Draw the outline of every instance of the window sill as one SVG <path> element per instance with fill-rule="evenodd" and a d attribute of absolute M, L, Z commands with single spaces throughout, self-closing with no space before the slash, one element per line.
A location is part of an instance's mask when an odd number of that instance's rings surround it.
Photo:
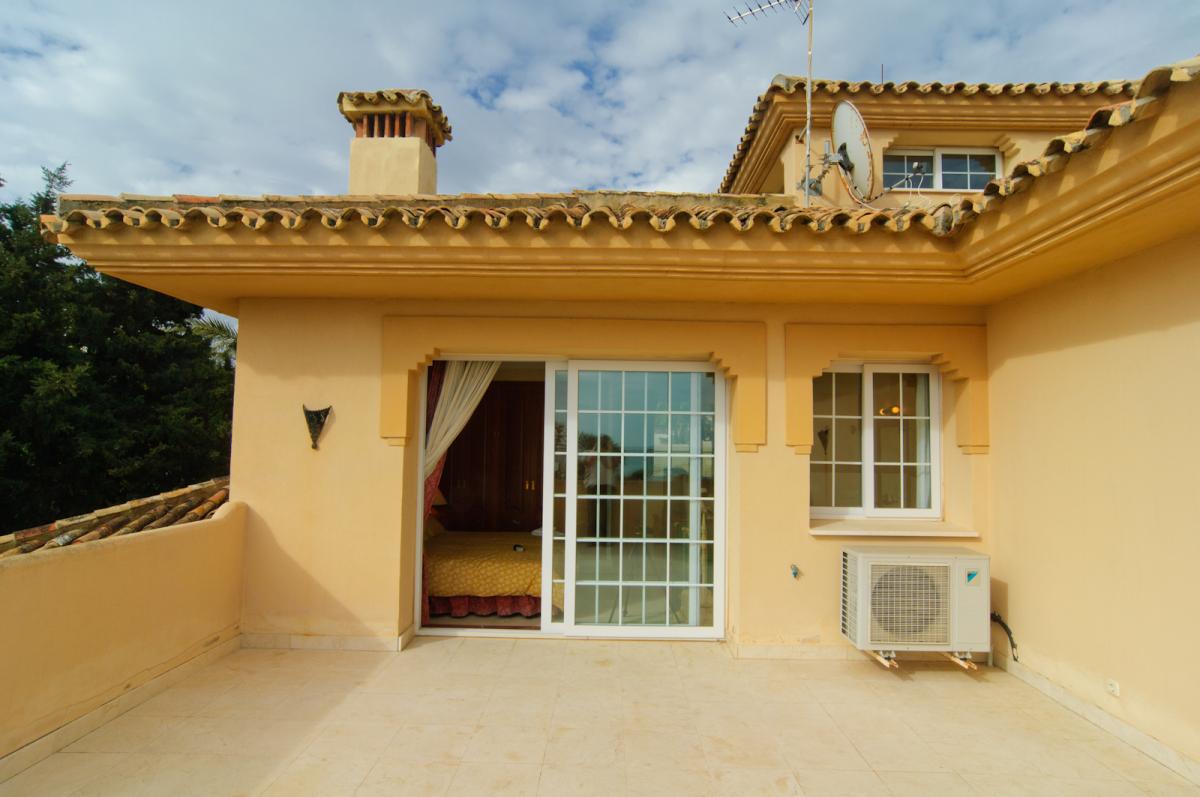
<path fill-rule="evenodd" d="M 924 519 L 882 518 L 812 518 L 809 523 L 811 535 L 815 537 L 894 537 L 954 538 L 977 539 L 981 536 L 975 531 L 940 520 Z"/>

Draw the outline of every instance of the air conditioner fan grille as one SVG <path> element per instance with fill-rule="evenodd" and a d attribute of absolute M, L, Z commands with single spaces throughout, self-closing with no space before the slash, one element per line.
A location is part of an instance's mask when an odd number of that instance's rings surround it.
<path fill-rule="evenodd" d="M 871 563 L 870 641 L 872 646 L 885 648 L 890 644 L 905 645 L 918 644 L 949 645 L 950 623 L 949 588 L 950 569 L 947 565 L 925 564 L 920 565 Z"/>

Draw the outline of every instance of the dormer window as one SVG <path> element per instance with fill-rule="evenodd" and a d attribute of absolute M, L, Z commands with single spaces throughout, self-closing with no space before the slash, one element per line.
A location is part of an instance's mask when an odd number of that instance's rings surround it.
<path fill-rule="evenodd" d="M 935 148 L 931 149 L 890 149 L 884 155 L 883 172 L 885 189 L 896 191 L 940 190 L 955 191 L 979 191 L 998 174 L 1002 166 L 1000 153 L 991 149 Z"/>

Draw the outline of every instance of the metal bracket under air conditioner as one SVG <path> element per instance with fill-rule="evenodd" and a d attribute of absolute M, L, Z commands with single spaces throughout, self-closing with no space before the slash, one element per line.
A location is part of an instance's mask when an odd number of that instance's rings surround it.
<path fill-rule="evenodd" d="M 979 669 L 972 659 L 971 653 L 967 652 L 950 652 L 944 651 L 940 653 L 942 655 L 965 670 L 972 671 L 976 671 Z"/>
<path fill-rule="evenodd" d="M 865 652 L 887 669 L 899 669 L 899 665 L 895 651 L 885 651 L 865 650 Z"/>

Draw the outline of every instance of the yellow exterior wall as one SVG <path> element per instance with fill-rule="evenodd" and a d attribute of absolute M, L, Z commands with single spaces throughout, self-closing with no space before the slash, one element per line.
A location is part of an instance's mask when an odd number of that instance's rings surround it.
<path fill-rule="evenodd" d="M 209 520 L 2 560 L 0 566 L 0 682 L 7 686 L 0 692 L 0 758 L 236 635 L 241 599 L 244 505 L 228 504 Z"/>
<path fill-rule="evenodd" d="M 1200 649 L 1197 627 L 1200 524 L 1196 454 L 1200 449 L 1200 427 L 1194 407 L 1200 384 L 1200 236 L 1194 235 L 998 304 L 989 313 L 992 461 L 993 601 L 1015 630 L 1021 663 L 1196 760 L 1200 758 L 1200 693 L 1194 681 Z M 1106 678 L 1120 682 L 1120 698 L 1106 693 Z"/>
<path fill-rule="evenodd" d="M 417 364 L 428 356 L 530 354 L 529 330 L 543 329 L 545 357 L 573 355 L 629 357 L 628 330 L 644 330 L 646 321 L 692 330 L 702 318 L 707 328 L 763 328 L 765 379 L 765 443 L 728 453 L 728 637 L 745 646 L 812 644 L 844 648 L 837 629 L 838 553 L 845 538 L 813 536 L 808 527 L 808 456 L 786 442 L 788 403 L 784 330 L 788 323 L 824 324 L 835 337 L 846 324 L 981 326 L 984 316 L 979 308 L 649 304 L 618 303 L 384 302 L 321 300 L 242 300 L 232 479 L 235 498 L 248 504 L 246 585 L 242 627 L 246 633 L 391 638 L 406 632 L 413 621 L 415 526 L 419 503 L 416 482 L 416 438 L 403 430 L 418 426 Z M 947 522 L 985 534 L 987 454 L 968 454 L 958 447 L 955 393 L 947 381 L 944 390 L 943 449 Z M 399 424 L 383 412 L 384 328 L 414 317 L 453 316 L 455 323 L 413 322 L 407 333 L 436 339 L 439 326 L 454 330 L 449 344 L 413 344 L 411 372 L 389 374 L 397 381 L 390 394 L 407 396 L 407 423 Z M 318 451 L 311 450 L 300 405 L 334 407 Z M 563 337 L 563 318 L 588 329 L 585 319 L 606 319 L 604 336 L 592 336 L 584 352 Z M 703 343 L 691 359 L 707 360 L 715 344 Z M 737 418 L 740 389 L 735 379 L 730 411 Z M 803 572 L 797 581 L 789 573 L 792 562 Z M 940 525 L 931 521 L 919 528 L 935 531 Z"/>
<path fill-rule="evenodd" d="M 349 195 L 390 195 L 437 194 L 437 172 L 436 159 L 427 144 L 419 138 L 390 138 L 355 138 L 351 140 L 349 190 Z"/>
<path fill-rule="evenodd" d="M 400 495 L 405 481 L 406 449 L 389 446 L 379 435 L 380 309 L 368 303 L 351 306 L 334 302 L 247 302 L 242 305 L 236 378 L 231 479 L 233 497 L 248 504 L 244 628 L 248 632 L 396 638 L 400 625 L 401 535 Z M 317 451 L 312 448 L 302 408 L 332 407 Z"/>

